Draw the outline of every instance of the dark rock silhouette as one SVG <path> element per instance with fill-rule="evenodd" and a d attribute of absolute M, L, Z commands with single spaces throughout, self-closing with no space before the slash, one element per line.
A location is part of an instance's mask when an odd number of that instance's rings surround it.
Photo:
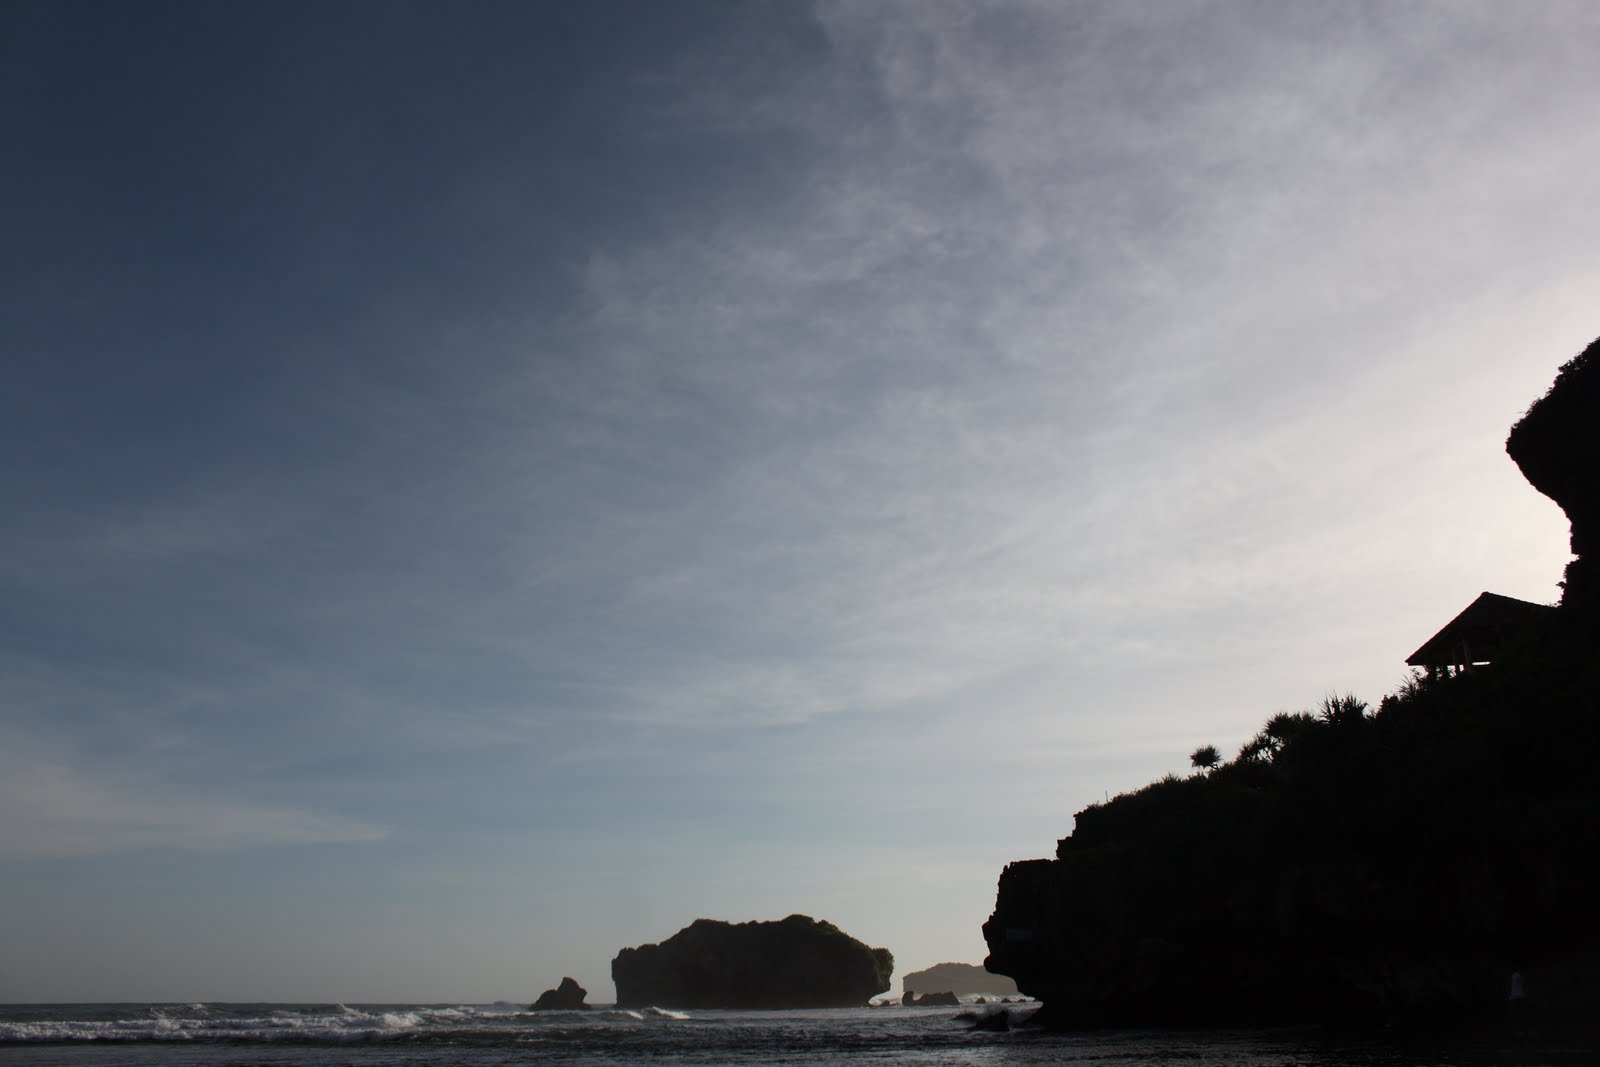
<path fill-rule="evenodd" d="M 590 1007 L 586 1002 L 587 991 L 570 977 L 564 977 L 557 988 L 544 991 L 536 1001 L 531 1005 L 530 1010 L 538 1011 L 551 1010 L 585 1010 Z"/>
<path fill-rule="evenodd" d="M 929 992 L 919 996 L 908 989 L 903 995 L 901 1002 L 903 1006 L 960 1006 L 960 1000 L 956 993 L 946 990 Z"/>
<path fill-rule="evenodd" d="M 829 923 L 802 915 L 792 915 L 781 921 L 736 924 L 700 918 L 662 943 L 622 949 L 611 964 L 619 1007 L 721 1008 L 761 1009 L 860 1006 L 889 987 L 894 957 L 884 948 L 870 948 Z"/>
<path fill-rule="evenodd" d="M 1563 603 L 1594 612 L 1600 599 L 1600 339 L 1562 367 L 1553 385 L 1512 428 L 1506 444 L 1507 451 L 1532 485 L 1562 508 L 1570 521 L 1573 561 L 1567 566 Z"/>
<path fill-rule="evenodd" d="M 1318 714 L 1277 715 L 1232 759 L 1201 775 L 1170 777 L 1077 813 L 1073 834 L 1059 841 L 1055 858 L 1014 862 L 1001 873 L 995 910 L 985 926 L 989 970 L 1013 976 L 1023 992 L 1046 1002 L 1034 1021 L 1059 1026 L 1509 1021 L 1506 988 L 1513 969 L 1538 990 L 1541 1020 L 1588 1023 L 1600 986 L 1600 779 L 1592 766 L 1600 747 L 1600 673 L 1596 673 L 1595 566 L 1600 557 L 1600 481 L 1595 478 L 1600 407 L 1600 347 L 1590 346 L 1514 429 L 1509 450 L 1534 485 L 1561 504 L 1573 521 L 1573 552 L 1562 604 L 1503 634 L 1490 665 L 1445 676 L 1417 676 L 1373 710 L 1352 697 L 1328 697 Z"/>
<path fill-rule="evenodd" d="M 986 993 L 996 995 L 1015 995 L 1018 991 L 1015 982 L 1007 976 L 992 974 L 977 965 L 962 963 L 940 963 L 929 968 L 903 975 L 902 987 L 905 991 L 916 993 L 950 991 L 960 994 Z"/>

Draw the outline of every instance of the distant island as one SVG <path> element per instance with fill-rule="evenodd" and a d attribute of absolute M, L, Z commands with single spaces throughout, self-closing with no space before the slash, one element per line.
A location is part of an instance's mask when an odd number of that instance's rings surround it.
<path fill-rule="evenodd" d="M 1058 843 L 1055 858 L 1013 862 L 1001 874 L 995 911 L 984 927 L 990 971 L 1013 976 L 1023 992 L 1046 1002 L 1037 1021 L 1068 1027 L 1179 1024 L 1217 1025 L 1325 1021 L 1365 1023 L 1459 1022 L 1501 1019 L 1531 1003 L 1540 1019 L 1584 1021 L 1600 998 L 1600 786 L 1595 767 L 1600 737 L 1600 345 L 1600 340 L 1562 368 L 1552 388 L 1513 428 L 1506 449 L 1533 485 L 1561 505 L 1572 525 L 1572 552 L 1559 605 L 1550 608 L 1490 595 L 1479 598 L 1412 656 L 1418 671 L 1374 709 L 1353 696 L 1329 694 L 1314 712 L 1276 714 L 1228 761 L 1209 744 L 1193 753 L 1194 774 L 1168 778 L 1077 812 L 1074 831 Z"/>
<path fill-rule="evenodd" d="M 1011 978 L 986 971 L 983 967 L 972 964 L 947 962 L 937 964 L 927 969 L 906 974 L 901 980 L 904 993 L 918 995 L 941 992 L 948 992 L 960 995 L 970 994 L 1002 996 L 1015 996 L 1019 992 L 1016 984 Z"/>
<path fill-rule="evenodd" d="M 661 943 L 622 949 L 611 964 L 619 1007 L 659 1007 L 685 1009 L 762 1009 L 860 1006 L 889 988 L 894 964 L 892 953 L 882 948 L 871 948 L 827 922 L 795 914 L 780 921 L 735 924 L 700 918 Z"/>

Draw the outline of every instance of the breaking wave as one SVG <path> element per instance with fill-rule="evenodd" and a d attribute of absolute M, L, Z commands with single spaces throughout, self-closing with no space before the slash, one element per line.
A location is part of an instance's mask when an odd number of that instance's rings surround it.
<path fill-rule="evenodd" d="M 532 1040 L 580 1029 L 661 1024 L 690 1019 L 683 1013 L 654 1008 L 635 1010 L 600 1009 L 565 1012 L 534 1012 L 503 1006 L 212 1005 L 87 1005 L 76 1011 L 59 1007 L 7 1011 L 0 1023 L 0 1045 L 159 1042 L 280 1042 L 317 1044 L 456 1039 L 501 1039 L 523 1037 Z"/>

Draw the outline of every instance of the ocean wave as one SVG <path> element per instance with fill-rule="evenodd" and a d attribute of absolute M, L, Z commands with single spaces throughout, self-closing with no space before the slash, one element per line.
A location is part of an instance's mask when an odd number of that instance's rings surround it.
<path fill-rule="evenodd" d="M 228 1007 L 198 1004 L 152 1006 L 109 1017 L 71 1017 L 0 1020 L 0 1046 L 27 1044 L 127 1043 L 139 1042 L 258 1043 L 348 1043 L 443 1039 L 480 1039 L 521 1035 L 536 1039 L 542 1034 L 569 1036 L 578 1031 L 668 1023 L 690 1019 L 685 1013 L 652 1007 L 638 1010 L 600 1009 L 564 1012 L 509 1010 L 511 1006 L 355 1006 L 340 1004 L 313 1006 L 278 1006 L 260 1005 Z"/>
<path fill-rule="evenodd" d="M 0 1023 L 0 1046 L 6 1044 L 235 1041 L 240 1042 L 351 1042 L 393 1040 L 416 1032 L 425 1023 L 422 1014 L 412 1010 L 371 1012 L 339 1006 L 337 1013 L 311 1014 L 282 1009 L 262 1015 L 227 1015 L 202 1005 L 191 1005 L 180 1011 L 153 1007 L 144 1017 L 101 1019 L 46 1019 Z"/>
<path fill-rule="evenodd" d="M 646 1014 L 652 1017 L 669 1019 L 674 1020 L 688 1020 L 692 1017 L 685 1013 L 657 1007 L 648 1007 L 642 1010 Z"/>

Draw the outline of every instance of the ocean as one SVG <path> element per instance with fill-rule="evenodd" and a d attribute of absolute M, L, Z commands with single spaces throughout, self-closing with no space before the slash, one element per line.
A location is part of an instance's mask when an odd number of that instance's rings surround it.
<path fill-rule="evenodd" d="M 595 1009 L 584 1012 L 530 1012 L 517 1005 L 194 1004 L 0 1005 L 0 1067 L 112 1067 L 154 1065 L 181 1067 L 380 1067 L 502 1067 L 513 1064 L 613 1065 L 628 1064 L 871 1064 L 877 1067 L 1071 1064 L 1208 1067 L 1542 1067 L 1576 1067 L 1600 1062 L 1595 1046 L 1576 1039 L 1521 1035 L 1499 1026 L 1474 1035 L 1336 1034 L 1314 1029 L 1250 1031 L 1116 1031 L 1078 1034 L 974 1028 L 974 1023 L 994 1005 L 953 1008 L 892 1007 L 803 1011 L 692 1011 Z M 1031 1009 L 1009 1008 L 1018 1019 Z"/>

